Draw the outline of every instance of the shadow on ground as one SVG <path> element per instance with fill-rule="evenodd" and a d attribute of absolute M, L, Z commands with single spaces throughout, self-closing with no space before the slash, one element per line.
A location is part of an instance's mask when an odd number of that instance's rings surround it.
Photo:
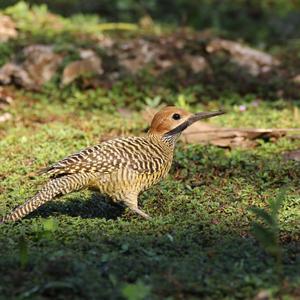
<path fill-rule="evenodd" d="M 108 198 L 96 193 L 91 193 L 87 199 L 78 196 L 72 197 L 68 197 L 68 199 L 64 201 L 57 199 L 46 204 L 35 212 L 34 212 L 27 218 L 34 218 L 38 216 L 45 217 L 57 216 L 61 215 L 65 215 L 73 217 L 80 217 L 84 219 L 89 218 L 100 218 L 116 220 L 119 217 L 124 213 L 125 209 L 121 204 L 114 203 Z"/>
<path fill-rule="evenodd" d="M 23 268 L 19 268 L 18 244 L 15 236 L 5 246 L 2 239 L 2 251 L 7 250 L 0 258 L 1 286 L 2 295 L 17 297 L 21 299 L 83 299 L 124 299 L 122 296 L 125 286 L 132 283 L 134 291 L 138 281 L 150 299 L 165 299 L 169 297 L 180 299 L 222 299 L 227 297 L 252 299 L 262 289 L 278 289 L 275 261 L 265 253 L 253 238 L 241 236 L 235 233 L 215 231 L 213 225 L 191 217 L 187 220 L 182 215 L 180 219 L 167 218 L 163 221 L 158 219 L 152 221 L 132 222 L 92 222 L 79 225 L 63 219 L 60 222 L 60 227 L 52 238 L 38 239 L 33 232 L 27 234 L 29 262 Z M 285 292 L 297 293 L 296 285 L 298 278 L 297 243 L 293 242 L 284 246 Z M 7 251 L 12 244 L 15 250 Z"/>

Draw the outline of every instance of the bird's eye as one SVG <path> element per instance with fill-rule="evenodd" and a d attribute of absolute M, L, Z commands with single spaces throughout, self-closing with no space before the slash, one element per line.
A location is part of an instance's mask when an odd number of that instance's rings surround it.
<path fill-rule="evenodd" d="M 172 115 L 172 118 L 175 120 L 179 120 L 181 118 L 180 114 L 176 113 Z"/>

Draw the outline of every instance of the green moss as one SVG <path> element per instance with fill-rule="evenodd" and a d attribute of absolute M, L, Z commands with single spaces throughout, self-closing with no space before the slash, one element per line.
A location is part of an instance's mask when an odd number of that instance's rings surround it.
<path fill-rule="evenodd" d="M 209 146 L 179 144 L 171 172 L 167 179 L 141 195 L 139 204 L 154 217 L 151 221 L 143 221 L 128 211 L 124 212 L 104 198 L 85 192 L 74 193 L 44 206 L 27 218 L 18 223 L 1 225 L 1 243 L 0 271 L 2 275 L 1 294 L 5 297 L 38 299 L 50 296 L 79 298 L 121 298 L 129 288 L 148 295 L 152 299 L 172 297 L 219 299 L 224 298 L 252 298 L 260 289 L 266 289 L 275 294 L 278 290 L 273 261 L 250 235 L 250 224 L 254 217 L 249 208 L 253 206 L 265 207 L 283 185 L 287 187 L 286 201 L 279 217 L 284 257 L 284 274 L 287 286 L 283 293 L 292 294 L 299 281 L 299 263 L 296 259 L 299 211 L 297 207 L 299 170 L 296 163 L 283 161 L 280 154 L 285 151 L 299 147 L 299 142 L 286 139 L 273 143 L 263 143 L 256 149 L 230 151 Z M 35 94 L 36 101 L 29 108 L 27 104 L 14 104 L 9 110 L 15 117 L 1 129 L 3 136 L 0 142 L 0 168 L 1 184 L 0 207 L 2 215 L 31 196 L 46 179 L 27 175 L 88 145 L 98 143 L 102 136 L 114 132 L 121 134 L 136 134 L 146 127 L 139 115 L 124 120 L 116 111 L 112 114 L 95 105 L 92 111 L 76 109 L 68 103 L 64 105 L 46 99 Z M 233 107 L 226 116 L 212 121 L 221 124 L 232 124 L 236 126 L 255 125 L 260 115 L 260 125 L 271 126 L 283 127 L 294 126 L 292 107 L 281 109 L 272 104 L 263 104 L 242 114 L 236 112 Z M 21 269 L 20 260 L 24 255 L 24 242 L 20 243 L 20 236 L 25 239 L 28 255 L 27 265 Z M 48 223 L 50 217 L 55 223 L 54 232 L 49 234 Z M 269 116 L 263 117 L 267 110 Z"/>

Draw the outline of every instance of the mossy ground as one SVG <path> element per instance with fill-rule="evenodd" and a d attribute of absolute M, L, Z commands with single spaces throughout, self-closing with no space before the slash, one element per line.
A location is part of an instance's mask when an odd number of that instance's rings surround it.
<path fill-rule="evenodd" d="M 0 299 L 227 299 L 253 299 L 261 290 L 267 290 L 274 299 L 279 297 L 279 292 L 287 299 L 296 299 L 299 295 L 300 276 L 299 245 L 299 182 L 300 174 L 299 163 L 282 159 L 282 152 L 300 148 L 300 141 L 286 137 L 274 142 L 260 141 L 260 145 L 253 149 L 223 149 L 212 146 L 178 144 L 171 172 L 166 179 L 141 195 L 140 206 L 154 218 L 148 222 L 128 211 L 111 204 L 105 197 L 85 191 L 71 194 L 45 205 L 20 222 L 0 225 Z M 281 99 L 270 101 L 262 98 L 257 102 L 257 95 L 248 93 L 244 96 L 230 92 L 220 82 L 218 100 L 205 93 L 201 102 L 197 100 L 197 95 L 205 92 L 199 83 L 187 88 L 176 87 L 172 77 L 165 79 L 173 84 L 158 88 L 155 79 L 141 75 L 142 81 L 126 79 L 109 88 L 81 90 L 74 85 L 61 90 L 55 79 L 39 93 L 25 92 L 21 90 L 13 91 L 15 101 L 4 109 L 13 116 L 12 120 L 0 124 L 0 213 L 3 215 L 32 196 L 47 178 L 35 176 L 34 172 L 74 152 L 112 136 L 141 134 L 147 127 L 139 112 L 148 104 L 165 103 L 188 106 L 192 110 L 211 110 L 222 106 L 229 112 L 225 115 L 209 121 L 213 123 L 229 127 L 267 127 L 278 128 L 299 127 L 299 104 Z M 284 204 L 279 214 L 283 277 L 278 283 L 276 262 L 261 246 L 252 235 L 251 223 L 255 218 L 250 208 L 254 206 L 268 208 L 268 202 L 285 186 Z M 22 45 L 45 38 L 44 29 L 37 23 L 33 33 L 25 21 L 24 33 L 17 42 L 5 44 L 0 50 L 0 64 L 4 63 Z M 62 40 L 48 28 L 46 39 L 63 47 Z M 136 112 L 128 117 L 119 113 L 118 109 L 126 106 Z M 247 105 L 246 111 L 241 112 L 239 105 Z M 161 97 L 159 101 L 154 100 L 155 95 Z"/>
<path fill-rule="evenodd" d="M 1 252 L 0 261 L 2 298 L 35 299 L 77 299 L 121 298 L 127 289 L 142 289 L 150 299 L 203 298 L 219 299 L 224 298 L 253 298 L 262 288 L 277 293 L 278 287 L 273 258 L 267 255 L 251 234 L 250 225 L 253 215 L 248 209 L 253 206 L 266 207 L 269 199 L 274 197 L 283 186 L 287 187 L 283 209 L 280 214 L 281 240 L 284 253 L 284 293 L 294 296 L 297 292 L 296 287 L 299 282 L 299 235 L 299 182 L 300 172 L 298 163 L 284 161 L 281 155 L 284 151 L 299 148 L 300 143 L 284 138 L 274 143 L 262 142 L 259 147 L 249 150 L 229 150 L 208 146 L 179 144 L 175 156 L 175 160 L 169 177 L 140 196 L 140 206 L 154 218 L 150 221 L 145 221 L 128 211 L 123 211 L 109 203 L 108 199 L 86 192 L 75 193 L 44 206 L 19 223 L 1 225 Z M 1 127 L 0 156 L 1 193 L 0 198 L 1 214 L 5 213 L 31 196 L 46 179 L 34 176 L 33 172 L 86 146 L 97 143 L 104 137 L 117 134 L 137 134 L 147 127 L 138 114 L 128 119 L 124 118 L 118 113 L 105 113 L 102 109 L 85 110 L 75 109 L 67 105 L 31 98 L 20 94 L 9 109 L 15 118 Z M 282 127 L 295 126 L 292 107 L 278 109 L 275 104 L 263 104 L 239 115 L 232 106 L 227 115 L 211 122 L 236 126 L 255 126 L 258 122 L 264 127 L 273 126 Z M 22 260 L 24 239 L 28 255 L 28 262 L 22 269 L 20 264 Z M 51 226 L 48 233 L 49 218 Z"/>

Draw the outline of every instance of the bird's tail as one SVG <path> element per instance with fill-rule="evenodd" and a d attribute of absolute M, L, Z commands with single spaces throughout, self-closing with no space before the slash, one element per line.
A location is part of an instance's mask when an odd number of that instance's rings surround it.
<path fill-rule="evenodd" d="M 12 221 L 16 221 L 22 218 L 38 208 L 38 207 L 58 196 L 66 194 L 71 192 L 76 191 L 81 189 L 87 185 L 90 179 L 87 173 L 78 173 L 76 174 L 67 175 L 57 178 L 51 180 L 43 186 L 41 190 L 37 192 L 35 196 L 26 201 L 23 205 L 16 207 L 12 212 L 0 219 L 0 223 Z"/>

